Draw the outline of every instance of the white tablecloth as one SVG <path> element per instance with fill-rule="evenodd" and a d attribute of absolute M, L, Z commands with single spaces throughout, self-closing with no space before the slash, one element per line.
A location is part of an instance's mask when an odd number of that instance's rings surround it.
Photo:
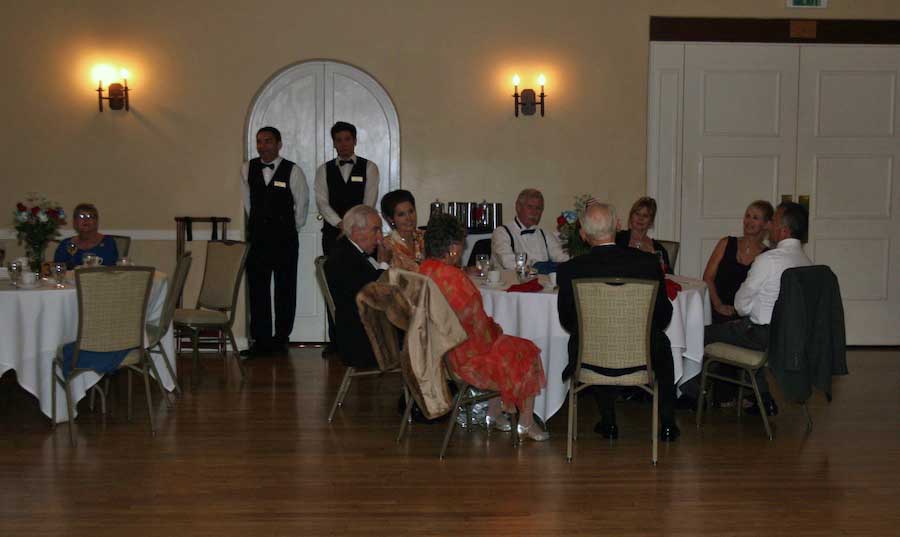
<path fill-rule="evenodd" d="M 567 383 L 562 381 L 562 373 L 568 362 L 568 345 L 569 334 L 560 326 L 557 308 L 557 292 L 550 286 L 546 276 L 539 276 L 545 288 L 541 293 L 511 293 L 504 291 L 510 284 L 515 283 L 515 275 L 510 272 L 503 272 L 503 285 L 494 287 L 486 285 L 482 279 L 472 278 L 481 291 L 485 310 L 503 329 L 504 333 L 532 340 L 541 350 L 541 357 L 548 385 L 535 399 L 535 412 L 543 421 L 558 412 L 567 397 Z M 703 281 L 679 276 L 669 276 L 684 287 L 673 302 L 673 319 L 666 331 L 672 345 L 676 384 L 680 384 L 699 373 L 702 361 L 704 325 L 711 323 L 711 312 L 708 291 Z"/>
<path fill-rule="evenodd" d="M 68 420 L 64 391 L 58 383 L 51 384 L 51 367 L 59 347 L 77 339 L 78 311 L 75 284 L 68 284 L 63 290 L 48 285 L 29 290 L 17 289 L 11 286 L 8 280 L 1 280 L 0 285 L 0 375 L 11 369 L 15 370 L 19 384 L 38 398 L 42 412 L 49 417 L 51 413 L 52 389 L 57 389 L 57 421 L 62 422 Z M 148 304 L 147 321 L 151 323 L 158 320 L 161 314 L 168 284 L 166 273 L 156 271 Z M 101 377 L 95 372 L 85 372 L 72 381 L 73 402 L 78 402 Z M 175 385 L 164 364 L 161 356 L 154 354 L 153 359 L 162 378 L 163 386 L 168 390 L 173 390 Z M 172 331 L 170 327 L 162 342 L 174 369 L 174 340 Z"/>

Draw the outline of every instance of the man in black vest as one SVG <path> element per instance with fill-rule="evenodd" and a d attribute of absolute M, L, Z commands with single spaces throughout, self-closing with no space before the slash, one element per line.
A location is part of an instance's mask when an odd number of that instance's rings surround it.
<path fill-rule="evenodd" d="M 342 220 L 346 212 L 354 206 L 363 204 L 374 208 L 378 198 L 379 170 L 373 162 L 355 155 L 355 148 L 357 141 L 357 128 L 350 123 L 339 121 L 331 129 L 333 144 L 338 156 L 322 165 L 317 170 L 315 180 L 315 193 L 318 210 L 324 221 L 322 231 L 322 247 L 324 256 L 330 256 L 342 228 Z M 333 321 L 329 316 L 329 334 L 331 342 L 335 341 Z M 329 345 L 325 350 L 323 358 L 334 351 L 333 345 Z"/>
<path fill-rule="evenodd" d="M 305 176 L 296 164 L 279 156 L 282 145 L 280 132 L 275 127 L 263 127 L 256 134 L 256 145 L 259 156 L 244 164 L 241 171 L 241 185 L 245 209 L 248 215 L 248 235 L 250 246 L 247 261 L 247 273 L 250 313 L 250 335 L 253 342 L 247 354 L 251 357 L 286 350 L 295 317 L 298 251 L 298 232 L 305 223 L 309 200 L 309 192 Z M 272 299 L 269 288 L 274 275 L 274 337 L 272 327 Z"/>

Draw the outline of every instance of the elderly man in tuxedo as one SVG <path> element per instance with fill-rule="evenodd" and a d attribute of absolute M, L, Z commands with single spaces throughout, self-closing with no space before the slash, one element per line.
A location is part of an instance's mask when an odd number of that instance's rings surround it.
<path fill-rule="evenodd" d="M 324 266 L 327 282 L 335 304 L 335 322 L 337 347 L 345 365 L 360 368 L 376 367 L 377 363 L 360 318 L 356 302 L 356 296 L 363 286 L 376 280 L 388 267 L 391 251 L 384 247 L 382 241 L 382 219 L 372 207 L 360 204 L 349 209 L 343 216 L 343 231 L 332 249 Z"/>
<path fill-rule="evenodd" d="M 615 209 L 612 205 L 596 202 L 589 205 L 581 219 L 581 236 L 592 247 L 589 253 L 577 257 L 558 266 L 558 311 L 561 324 L 570 334 L 569 349 L 569 366 L 563 371 L 563 380 L 568 379 L 573 374 L 578 352 L 578 326 L 574 292 L 572 281 L 579 278 L 618 277 L 645 279 L 659 282 L 651 328 L 651 362 L 659 387 L 659 406 L 661 425 L 660 438 L 665 441 L 675 441 L 680 433 L 674 419 L 674 373 L 670 342 L 664 332 L 672 317 L 672 305 L 666 296 L 664 277 L 658 259 L 655 255 L 634 249 L 621 247 L 615 244 L 617 221 Z M 614 403 L 619 391 L 613 387 L 598 387 L 593 389 L 601 411 L 601 420 L 594 430 L 606 438 L 618 438 L 618 429 L 616 424 Z M 603 370 L 603 375 L 614 376 L 630 373 L 630 370 Z"/>

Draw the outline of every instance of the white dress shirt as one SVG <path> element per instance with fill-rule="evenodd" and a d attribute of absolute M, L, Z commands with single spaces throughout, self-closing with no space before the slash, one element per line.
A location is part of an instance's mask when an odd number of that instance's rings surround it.
<path fill-rule="evenodd" d="M 330 206 L 326 167 L 327 162 L 317 169 L 314 186 L 317 206 L 320 214 L 326 222 L 336 227 L 341 222 L 341 218 L 334 209 Z M 363 204 L 374 208 L 378 197 L 378 190 L 380 178 L 378 166 L 369 159 L 366 166 L 366 182 L 363 199 Z M 358 157 L 354 154 L 348 159 L 335 159 L 336 161 L 345 160 L 351 160 L 354 164 L 346 164 L 338 166 L 345 183 L 350 180 L 350 174 Z"/>
<path fill-rule="evenodd" d="M 390 268 L 389 264 L 385 262 L 379 262 L 369 254 L 366 253 L 366 252 L 347 236 L 348 241 L 361 253 L 366 256 L 369 263 L 377 270 L 389 270 Z"/>
<path fill-rule="evenodd" d="M 295 164 L 291 170 L 289 184 L 294 201 L 296 231 L 299 232 L 306 222 L 309 203 L 309 190 L 305 176 L 300 168 Z M 250 188 L 248 180 L 249 163 L 245 162 L 241 169 L 241 189 L 245 211 L 249 217 L 251 207 Z M 283 158 L 279 156 L 272 163 L 274 168 L 263 167 L 262 173 L 265 184 L 269 185 Z"/>
<path fill-rule="evenodd" d="M 492 260 L 494 265 L 503 269 L 515 269 L 515 254 L 525 252 L 528 256 L 529 263 L 546 261 L 563 262 L 569 260 L 569 255 L 564 251 L 556 233 L 544 231 L 536 226 L 525 228 L 516 216 L 512 224 L 496 227 L 491 236 Z M 513 243 L 509 242 L 512 235 Z"/>
<path fill-rule="evenodd" d="M 750 316 L 750 320 L 755 324 L 766 325 L 770 324 L 773 310 L 779 294 L 782 273 L 789 268 L 808 266 L 812 264 L 802 249 L 802 243 L 797 239 L 789 238 L 781 241 L 777 244 L 776 248 L 759 254 L 752 264 L 747 277 L 735 295 L 734 306 L 740 316 Z"/>

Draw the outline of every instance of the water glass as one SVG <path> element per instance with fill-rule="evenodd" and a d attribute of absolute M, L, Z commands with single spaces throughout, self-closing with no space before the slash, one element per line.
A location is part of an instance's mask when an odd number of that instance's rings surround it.
<path fill-rule="evenodd" d="M 12 285 L 17 286 L 19 281 L 20 275 L 23 270 L 22 262 L 16 261 L 10 262 L 8 267 L 9 271 L 9 275 Z"/>
<path fill-rule="evenodd" d="M 527 253 L 522 252 L 516 254 L 516 271 L 521 274 L 523 274 L 526 272 L 528 257 Z"/>
<path fill-rule="evenodd" d="M 55 279 L 57 288 L 63 288 L 65 287 L 64 283 L 67 269 L 66 263 L 54 263 L 52 267 L 52 273 Z"/>
<path fill-rule="evenodd" d="M 127 257 L 122 257 L 117 260 L 117 266 L 132 266 L 133 264 L 129 258 Z"/>
<path fill-rule="evenodd" d="M 485 277 L 489 269 L 486 265 L 490 263 L 488 255 L 484 254 L 476 254 L 476 267 L 478 271 L 478 277 Z"/>

